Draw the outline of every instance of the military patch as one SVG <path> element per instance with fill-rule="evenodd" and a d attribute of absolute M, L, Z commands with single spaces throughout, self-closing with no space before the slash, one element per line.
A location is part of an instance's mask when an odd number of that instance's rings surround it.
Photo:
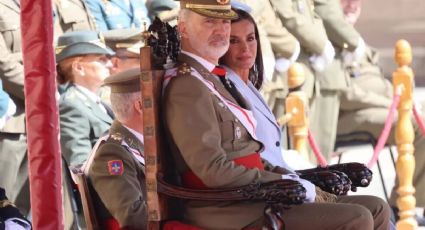
<path fill-rule="evenodd" d="M 122 160 L 110 160 L 112 161 L 108 161 L 108 170 L 111 176 L 112 175 L 122 175 L 124 171 L 124 168 Z"/>

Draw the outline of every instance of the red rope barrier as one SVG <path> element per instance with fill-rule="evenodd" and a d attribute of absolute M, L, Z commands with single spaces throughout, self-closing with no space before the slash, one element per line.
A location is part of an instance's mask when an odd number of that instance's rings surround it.
<path fill-rule="evenodd" d="M 320 150 L 312 134 L 310 129 L 308 129 L 308 139 L 311 149 L 312 147 L 313 152 L 319 163 L 321 167 L 326 167 L 328 164 L 326 160 Z"/>
<path fill-rule="evenodd" d="M 378 140 L 378 142 L 374 149 L 374 152 L 372 157 L 368 164 L 368 168 L 372 168 L 378 160 L 380 152 L 381 152 L 384 147 L 386 143 L 391 130 L 394 117 L 394 114 L 398 105 L 400 101 L 400 97 L 401 93 L 399 89 L 395 94 L 393 98 L 392 105 L 391 103 L 389 114 L 387 117 L 384 127 Z"/>
<path fill-rule="evenodd" d="M 425 123 L 424 125 L 423 121 L 420 116 L 414 103 L 413 106 L 413 111 L 414 117 L 421 131 L 423 137 L 424 135 L 425 137 Z"/>

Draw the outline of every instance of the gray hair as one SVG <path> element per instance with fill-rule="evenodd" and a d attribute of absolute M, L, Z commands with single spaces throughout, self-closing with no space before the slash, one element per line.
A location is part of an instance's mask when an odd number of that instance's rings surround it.
<path fill-rule="evenodd" d="M 141 99 L 141 93 L 139 92 L 133 92 L 129 93 L 111 93 L 110 97 L 112 109 L 117 119 L 118 120 L 122 122 L 127 120 L 133 115 L 134 111 L 134 102 Z"/>

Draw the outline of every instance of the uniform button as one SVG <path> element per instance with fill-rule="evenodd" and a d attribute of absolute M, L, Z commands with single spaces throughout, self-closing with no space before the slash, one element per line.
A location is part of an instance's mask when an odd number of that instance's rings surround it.
<path fill-rule="evenodd" d="M 275 143 L 278 148 L 280 146 L 280 142 L 278 141 Z"/>
<path fill-rule="evenodd" d="M 237 119 L 235 119 L 235 122 L 238 123 L 240 121 Z"/>

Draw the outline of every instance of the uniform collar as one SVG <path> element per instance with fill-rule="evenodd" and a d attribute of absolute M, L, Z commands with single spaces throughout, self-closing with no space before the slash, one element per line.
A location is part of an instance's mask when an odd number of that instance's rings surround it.
<path fill-rule="evenodd" d="M 140 143 L 144 144 L 144 138 L 143 134 L 142 134 L 139 132 L 121 123 L 124 127 L 128 129 L 140 142 Z"/>
<path fill-rule="evenodd" d="M 74 85 L 87 96 L 92 102 L 96 103 L 100 102 L 100 97 L 96 94 L 84 87 L 76 84 Z"/>
<path fill-rule="evenodd" d="M 195 54 L 182 50 L 181 53 L 183 53 L 190 57 L 194 59 L 207 69 L 209 72 L 213 72 L 212 71 L 216 66 L 210 62 L 199 56 Z"/>

